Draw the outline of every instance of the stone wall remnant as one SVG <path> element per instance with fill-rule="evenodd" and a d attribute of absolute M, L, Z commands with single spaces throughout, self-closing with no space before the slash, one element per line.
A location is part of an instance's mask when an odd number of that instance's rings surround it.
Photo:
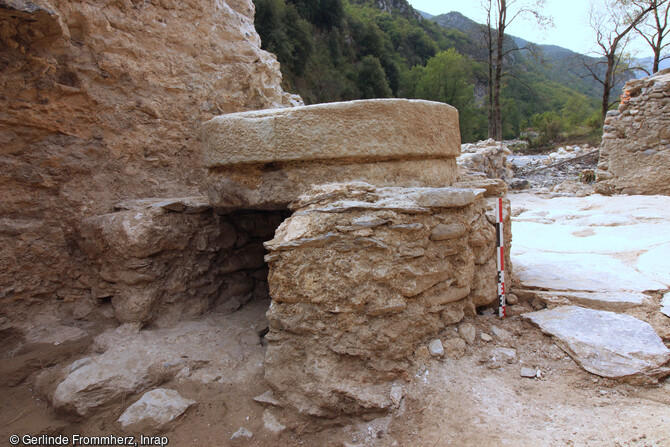
<path fill-rule="evenodd" d="M 324 104 L 291 108 L 230 114 L 217 117 L 204 124 L 202 132 L 203 146 L 203 160 L 210 173 L 207 193 L 213 206 L 225 208 L 285 209 L 287 205 L 309 190 L 312 185 L 335 182 L 366 181 L 379 186 L 448 186 L 457 179 L 456 159 L 461 149 L 457 110 L 447 104 L 420 100 L 392 99 L 376 99 Z"/>
<path fill-rule="evenodd" d="M 109 298 L 117 320 L 123 323 L 158 323 L 164 325 L 184 317 L 199 315 L 213 308 L 220 311 L 233 311 L 253 298 L 268 298 L 267 269 L 264 260 L 265 251 L 262 244 L 273 236 L 275 230 L 288 214 L 288 211 L 240 212 L 224 215 L 217 214 L 202 196 L 180 198 L 132 200 L 116 204 L 115 212 L 83 219 L 82 228 L 82 247 L 93 264 L 93 273 L 80 278 L 78 283 L 81 288 L 91 290 L 94 301 Z"/>
<path fill-rule="evenodd" d="M 501 179 L 509 183 L 513 179 L 514 175 L 511 163 L 506 158 L 512 153 L 505 142 L 490 139 L 474 143 L 469 143 L 461 145 L 461 155 L 457 158 L 457 162 L 462 175 L 466 175 L 476 173 L 484 174 L 487 178 L 494 179 Z"/>
<path fill-rule="evenodd" d="M 598 165 L 596 191 L 605 194 L 619 193 L 632 194 L 659 194 L 670 195 L 670 69 L 666 69 L 646 78 L 628 81 L 624 87 L 625 96 L 617 110 L 608 112 L 603 128 L 603 134 Z"/>
<path fill-rule="evenodd" d="M 487 203 L 483 189 L 378 187 L 362 182 L 319 185 L 292 205 L 294 214 L 281 224 L 272 240 L 267 242 L 271 304 L 267 315 L 270 323 L 265 369 L 266 379 L 284 402 L 302 412 L 325 416 L 388 409 L 393 405 L 390 393 L 393 382 L 409 370 L 415 348 L 431 339 L 447 326 L 461 321 L 465 315 L 474 315 L 476 307 L 495 303 L 497 295 L 493 201 Z M 509 206 L 508 202 L 504 220 L 509 229 Z"/>

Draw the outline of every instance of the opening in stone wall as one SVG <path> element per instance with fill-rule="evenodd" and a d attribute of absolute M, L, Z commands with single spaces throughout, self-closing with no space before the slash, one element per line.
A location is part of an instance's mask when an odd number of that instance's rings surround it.
<path fill-rule="evenodd" d="M 268 281 L 268 266 L 264 259 L 266 252 L 263 243 L 271 239 L 279 225 L 292 214 L 287 210 L 240 210 L 224 216 L 222 224 L 227 227 L 224 231 L 230 231 L 231 226 L 235 233 L 235 241 L 233 245 L 219 256 L 219 265 L 214 268 L 214 272 L 217 277 L 212 279 L 220 284 L 219 292 L 211 307 L 212 311 L 232 312 L 239 309 L 247 303 L 263 303 L 269 307 L 270 299 Z"/>

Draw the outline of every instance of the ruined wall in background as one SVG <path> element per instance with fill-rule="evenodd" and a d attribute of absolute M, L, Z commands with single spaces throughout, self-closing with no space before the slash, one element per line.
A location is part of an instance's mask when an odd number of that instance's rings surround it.
<path fill-rule="evenodd" d="M 197 128 L 208 119 L 219 114 L 295 104 L 299 99 L 282 91 L 279 65 L 274 56 L 260 49 L 260 40 L 253 26 L 254 7 L 251 0 L 156 0 L 152 2 L 131 0 L 51 0 L 0 0 L 0 223 L 0 312 L 15 303 L 92 300 L 90 292 L 96 285 L 82 245 L 80 224 L 84 218 L 111 212 L 117 201 L 133 198 L 185 196 L 198 194 L 205 174 L 197 158 Z"/>
<path fill-rule="evenodd" d="M 626 82 L 624 89 L 624 98 L 617 111 L 609 111 L 603 127 L 604 132 L 600 150 L 600 157 L 598 165 L 596 191 L 605 194 L 619 193 L 634 194 L 661 194 L 670 195 L 670 68 L 661 71 L 650 77 Z"/>

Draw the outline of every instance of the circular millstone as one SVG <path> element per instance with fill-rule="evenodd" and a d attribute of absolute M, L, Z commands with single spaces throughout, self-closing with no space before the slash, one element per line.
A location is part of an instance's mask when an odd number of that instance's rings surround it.
<path fill-rule="evenodd" d="M 374 99 L 228 114 L 211 119 L 203 125 L 203 159 L 206 166 L 210 168 L 283 162 L 347 160 L 383 161 L 434 158 L 453 158 L 460 154 L 460 137 L 457 110 L 447 104 L 429 101 L 400 99 Z"/>

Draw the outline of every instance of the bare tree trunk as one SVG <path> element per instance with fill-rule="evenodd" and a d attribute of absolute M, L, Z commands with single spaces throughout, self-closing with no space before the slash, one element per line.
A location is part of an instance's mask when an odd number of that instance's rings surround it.
<path fill-rule="evenodd" d="M 500 97 L 503 73 L 502 71 L 504 34 L 507 22 L 506 13 L 507 15 L 507 7 L 506 0 L 500 0 L 499 7 L 496 47 L 495 75 L 493 89 L 493 108 L 494 128 L 493 139 L 497 141 L 502 140 L 502 117 L 500 101 Z"/>
<path fill-rule="evenodd" d="M 606 58 L 607 64 L 605 76 L 601 78 L 593 67 L 584 66 L 589 70 L 591 76 L 603 86 L 603 91 L 601 109 L 601 117 L 603 123 L 609 109 L 611 92 L 614 86 L 615 70 L 620 57 L 618 53 L 619 45 L 630 31 L 636 28 L 646 17 L 648 13 L 657 9 L 658 5 L 664 3 L 669 0 L 662 0 L 659 4 L 658 0 L 630 0 L 630 4 L 638 8 L 626 17 L 610 15 L 610 19 L 615 22 L 614 29 L 608 31 L 603 25 L 603 23 L 595 19 L 596 13 L 592 8 L 589 19 L 592 27 L 596 33 L 598 46 L 602 49 L 601 55 Z"/>
<path fill-rule="evenodd" d="M 605 76 L 603 84 L 603 92 L 601 108 L 601 112 L 602 122 L 604 122 L 609 106 L 610 96 L 613 85 L 612 84 L 614 72 L 614 68 L 616 57 L 615 53 L 616 49 L 615 47 L 614 51 L 606 55 L 607 59 L 607 67 Z"/>
<path fill-rule="evenodd" d="M 493 56 L 494 52 L 493 41 L 493 35 L 491 25 L 491 1 L 489 0 L 489 6 L 487 12 L 487 21 L 486 25 L 487 27 L 485 39 L 487 44 L 488 58 L 488 76 L 487 80 L 488 96 L 488 138 L 494 138 L 495 134 L 494 115 L 493 73 L 494 60 Z"/>

